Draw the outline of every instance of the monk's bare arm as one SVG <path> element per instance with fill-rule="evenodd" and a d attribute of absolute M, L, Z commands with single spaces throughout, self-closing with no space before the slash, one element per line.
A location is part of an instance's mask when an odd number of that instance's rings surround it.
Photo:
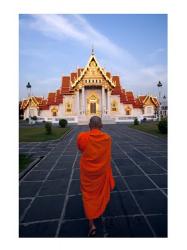
<path fill-rule="evenodd" d="M 80 151 L 82 151 L 81 144 L 81 132 L 77 137 L 77 146 Z"/>
<path fill-rule="evenodd" d="M 86 147 L 88 140 L 88 133 L 84 132 L 81 132 L 77 137 L 77 145 L 78 149 L 82 152 L 80 153 L 83 153 Z"/>

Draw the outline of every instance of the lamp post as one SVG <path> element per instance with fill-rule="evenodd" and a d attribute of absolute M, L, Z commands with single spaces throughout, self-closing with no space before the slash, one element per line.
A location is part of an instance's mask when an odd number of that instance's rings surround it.
<path fill-rule="evenodd" d="M 159 93 L 159 107 L 158 112 L 159 122 L 161 117 L 160 114 L 160 112 L 161 108 L 160 110 L 161 106 L 160 108 L 161 104 L 161 91 L 162 83 L 159 81 L 157 85 Z"/>
<path fill-rule="evenodd" d="M 164 102 L 164 117 L 167 117 L 167 109 L 166 96 L 164 94 L 163 98 Z"/>
<path fill-rule="evenodd" d="M 30 103 L 31 89 L 31 85 L 29 81 L 26 86 L 28 94 L 29 106 L 29 125 L 31 123 L 30 110 Z"/>

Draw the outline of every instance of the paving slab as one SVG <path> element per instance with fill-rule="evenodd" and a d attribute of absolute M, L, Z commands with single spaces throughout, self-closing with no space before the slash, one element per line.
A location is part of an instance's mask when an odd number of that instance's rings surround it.
<path fill-rule="evenodd" d="M 42 222 L 26 225 L 21 225 L 19 231 L 20 238 L 21 237 L 34 237 L 38 238 L 43 237 L 55 237 L 56 230 L 57 230 L 58 223 L 57 221 L 53 222 L 55 221 L 50 222 L 49 220 L 49 222 L 45 222 L 41 223 Z"/>
<path fill-rule="evenodd" d="M 149 216 L 147 217 L 151 225 L 156 233 L 157 237 L 167 237 L 167 216 L 166 214 L 164 215 L 157 215 Z"/>
<path fill-rule="evenodd" d="M 42 183 L 41 181 L 33 182 L 35 181 L 31 182 L 33 181 L 27 182 L 29 181 L 25 181 L 21 183 L 19 189 L 19 197 L 21 198 L 30 197 L 34 197 L 39 189 L 41 187 Z"/>
<path fill-rule="evenodd" d="M 55 196 L 51 196 L 37 197 L 31 205 L 31 206 L 28 210 L 23 222 L 30 222 L 34 221 L 56 219 L 60 217 L 62 208 L 63 206 L 65 196 L 63 195 L 57 195 Z"/>
<path fill-rule="evenodd" d="M 150 230 L 143 216 L 136 216 L 132 217 L 127 217 L 111 218 L 107 218 L 105 221 L 106 230 L 108 233 L 108 237 L 153 237 L 153 235 Z"/>
<path fill-rule="evenodd" d="M 142 190 L 140 191 L 133 191 L 133 193 L 137 201 L 145 214 L 166 214 L 167 212 L 167 198 L 158 190 Z"/>
<path fill-rule="evenodd" d="M 155 186 L 146 176 L 142 175 L 140 176 L 126 176 L 124 179 L 128 186 L 131 190 L 138 190 L 151 189 L 155 188 Z"/>

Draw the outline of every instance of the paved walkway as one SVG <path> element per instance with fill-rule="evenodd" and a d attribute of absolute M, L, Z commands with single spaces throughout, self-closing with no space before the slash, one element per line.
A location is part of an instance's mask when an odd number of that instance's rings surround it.
<path fill-rule="evenodd" d="M 116 182 L 116 189 L 112 192 L 110 202 L 105 212 L 101 218 L 96 221 L 97 229 L 97 237 L 167 237 L 167 141 L 129 128 L 125 125 L 104 125 L 105 131 L 111 135 L 113 140 L 112 151 L 112 162 L 113 172 Z M 49 152 L 20 182 L 20 237 L 87 237 L 88 224 L 85 218 L 81 201 L 79 171 L 79 161 L 80 155 L 76 147 L 76 139 L 77 133 L 87 129 L 87 126 L 75 126 L 73 130 L 67 135 L 65 139 L 59 142 L 53 147 L 49 148 Z"/>

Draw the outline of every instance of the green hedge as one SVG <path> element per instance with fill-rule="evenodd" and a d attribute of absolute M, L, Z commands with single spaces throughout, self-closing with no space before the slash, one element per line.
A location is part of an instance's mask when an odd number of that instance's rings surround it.
<path fill-rule="evenodd" d="M 134 125 L 139 125 L 139 120 L 138 122 L 137 116 L 134 120 Z"/>
<path fill-rule="evenodd" d="M 163 120 L 159 121 L 158 126 L 159 131 L 163 134 L 167 134 L 167 119 L 161 119 Z"/>
<path fill-rule="evenodd" d="M 52 124 L 50 122 L 46 122 L 45 124 L 46 134 L 52 134 Z"/>
<path fill-rule="evenodd" d="M 66 119 L 60 119 L 59 122 L 59 126 L 63 128 L 65 128 L 66 127 L 68 123 Z"/>

